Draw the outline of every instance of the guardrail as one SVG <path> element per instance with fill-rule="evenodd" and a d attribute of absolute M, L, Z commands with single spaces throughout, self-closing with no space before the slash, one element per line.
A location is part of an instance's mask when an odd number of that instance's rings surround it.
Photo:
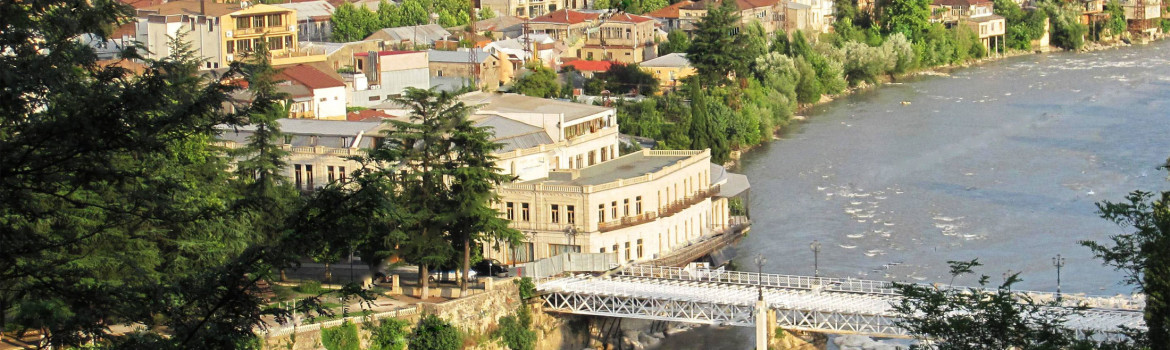
<path fill-rule="evenodd" d="M 414 315 L 419 313 L 419 307 L 416 305 L 397 309 L 385 312 L 376 313 L 371 315 L 354 316 L 317 323 L 301 325 L 286 326 L 281 328 L 258 330 L 257 335 L 265 338 L 285 336 L 295 333 L 299 333 L 319 330 L 325 328 L 337 327 L 347 321 L 357 324 L 361 324 L 367 320 L 379 320 L 392 317 L 395 318 Z"/>

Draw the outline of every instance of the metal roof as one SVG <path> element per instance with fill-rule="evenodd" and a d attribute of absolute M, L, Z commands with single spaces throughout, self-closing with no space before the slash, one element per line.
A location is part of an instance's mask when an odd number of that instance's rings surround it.
<path fill-rule="evenodd" d="M 639 67 L 669 67 L 673 68 L 690 67 L 690 63 L 685 53 L 673 53 L 639 63 Z"/>
<path fill-rule="evenodd" d="M 466 50 L 451 51 L 435 50 L 428 50 L 429 60 L 431 62 L 462 63 L 470 63 L 470 53 Z M 476 48 L 476 55 L 477 63 L 483 63 L 491 54 L 479 48 Z"/>

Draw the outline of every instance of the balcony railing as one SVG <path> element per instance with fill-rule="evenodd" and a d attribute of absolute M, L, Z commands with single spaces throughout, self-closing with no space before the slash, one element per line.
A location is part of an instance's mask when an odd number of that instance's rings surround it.
<path fill-rule="evenodd" d="M 719 193 L 720 186 L 714 186 L 707 189 L 698 191 L 683 199 L 670 202 L 666 205 L 661 207 L 660 212 L 662 213 L 661 217 L 669 217 L 675 214 Z"/>
<path fill-rule="evenodd" d="M 634 226 L 653 221 L 657 218 L 657 212 L 645 212 L 639 215 L 623 217 L 619 220 L 615 220 L 610 222 L 599 223 L 598 228 L 599 232 L 606 232 Z"/>

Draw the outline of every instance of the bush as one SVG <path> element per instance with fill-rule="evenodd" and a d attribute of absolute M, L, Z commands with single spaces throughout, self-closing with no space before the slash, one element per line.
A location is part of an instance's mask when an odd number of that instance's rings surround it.
<path fill-rule="evenodd" d="M 322 329 L 321 334 L 322 346 L 329 350 L 360 350 L 360 342 L 356 325 L 346 320 L 343 324 L 337 327 Z"/>
<path fill-rule="evenodd" d="M 424 317 L 411 335 L 409 345 L 412 350 L 457 350 L 461 348 L 462 342 L 462 336 L 461 332 L 446 321 L 439 318 L 432 314 Z"/>
<path fill-rule="evenodd" d="M 522 300 L 526 300 L 536 296 L 536 292 L 535 285 L 531 278 L 527 277 L 524 277 L 514 281 L 518 285 L 519 289 L 519 295 Z"/>
<path fill-rule="evenodd" d="M 501 341 L 504 345 L 513 350 L 531 350 L 535 349 L 536 337 L 536 333 L 531 330 L 531 315 L 526 305 L 521 304 L 517 310 L 517 315 L 513 316 L 504 316 L 499 319 L 499 327 L 495 334 Z"/>
<path fill-rule="evenodd" d="M 299 293 L 310 294 L 318 295 L 324 293 L 321 282 L 317 281 L 306 281 L 295 287 L 292 289 Z"/>
<path fill-rule="evenodd" d="M 377 327 L 370 326 L 369 330 L 371 334 L 369 348 L 369 350 L 405 350 L 407 343 L 407 333 L 406 329 L 409 324 L 407 321 L 393 318 L 388 318 L 382 320 Z"/>

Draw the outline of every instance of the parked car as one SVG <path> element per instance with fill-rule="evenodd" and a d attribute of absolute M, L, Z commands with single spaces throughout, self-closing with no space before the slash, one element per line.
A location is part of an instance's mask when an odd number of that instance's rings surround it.
<path fill-rule="evenodd" d="M 494 259 L 484 259 L 475 264 L 471 267 L 472 271 L 484 276 L 498 276 L 508 274 L 508 268 L 498 261 Z"/>
<path fill-rule="evenodd" d="M 459 276 L 461 275 L 461 268 L 434 267 L 430 272 L 428 279 L 433 282 L 444 281 L 457 281 Z M 475 278 L 478 274 L 474 269 L 469 271 L 469 279 Z"/>

